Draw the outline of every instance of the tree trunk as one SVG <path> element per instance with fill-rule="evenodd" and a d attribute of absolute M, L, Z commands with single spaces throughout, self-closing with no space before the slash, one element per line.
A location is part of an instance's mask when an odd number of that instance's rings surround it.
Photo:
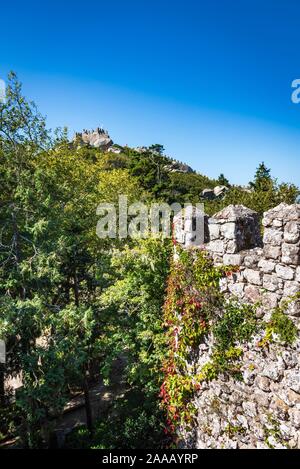
<path fill-rule="evenodd" d="M 75 268 L 74 275 L 74 289 L 75 305 L 78 306 L 79 306 L 79 291 L 78 278 L 77 273 Z"/>
<path fill-rule="evenodd" d="M 0 405 L 4 407 L 5 405 L 5 376 L 4 369 L 5 365 L 1 363 L 0 364 Z"/>
<path fill-rule="evenodd" d="M 85 368 L 84 373 L 84 379 L 83 386 L 85 402 L 86 418 L 87 427 L 90 433 L 93 434 L 93 429 L 92 412 L 90 399 L 89 390 L 88 379 L 87 375 L 87 371 Z"/>

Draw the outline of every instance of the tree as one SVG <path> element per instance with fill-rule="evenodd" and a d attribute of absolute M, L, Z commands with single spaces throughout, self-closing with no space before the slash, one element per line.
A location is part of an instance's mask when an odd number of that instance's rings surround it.
<path fill-rule="evenodd" d="M 217 180 L 218 184 L 222 186 L 226 186 L 229 187 L 230 185 L 229 180 L 225 177 L 223 173 L 221 173 L 218 178 Z"/>
<path fill-rule="evenodd" d="M 258 191 L 266 191 L 272 188 L 273 182 L 270 174 L 271 170 L 267 168 L 263 161 L 258 167 L 255 174 L 254 179 L 253 181 L 248 184 L 255 190 Z"/>
<path fill-rule="evenodd" d="M 64 137 L 52 139 L 43 118 L 38 112 L 34 104 L 29 102 L 22 96 L 21 87 L 15 75 L 10 74 L 6 102 L 0 104 L 0 154 L 2 190 L 0 208 L 1 233 L 0 258 L 0 336 L 6 341 L 7 353 L 6 376 L 15 376 L 22 372 L 23 386 L 15 399 L 21 421 L 20 429 L 25 445 L 32 447 L 39 444 L 44 423 L 56 402 L 55 411 L 61 412 L 69 391 L 70 377 L 69 357 L 78 384 L 82 384 L 86 398 L 87 419 L 91 429 L 91 423 L 87 389 L 87 377 L 89 364 L 93 356 L 93 347 L 97 338 L 92 333 L 89 337 L 88 352 L 80 353 L 80 347 L 87 348 L 82 330 L 64 326 L 66 311 L 72 310 L 78 312 L 76 326 L 81 324 L 79 317 L 89 311 L 96 315 L 96 308 L 89 309 L 88 304 L 100 282 L 95 281 L 94 276 L 98 276 L 97 262 L 100 256 L 91 257 L 97 250 L 94 244 L 100 242 L 94 233 L 99 181 L 97 162 L 91 165 L 89 160 L 71 151 Z M 54 369 L 58 380 L 53 380 Z M 58 333 L 64 327 L 65 335 Z"/>
<path fill-rule="evenodd" d="M 159 144 L 152 144 L 149 148 L 150 152 L 156 153 L 161 156 L 163 156 L 165 150 L 163 145 Z"/>

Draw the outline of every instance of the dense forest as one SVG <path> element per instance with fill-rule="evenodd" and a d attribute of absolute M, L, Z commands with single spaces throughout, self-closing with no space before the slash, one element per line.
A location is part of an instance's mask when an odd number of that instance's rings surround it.
<path fill-rule="evenodd" d="M 248 190 L 230 183 L 222 173 L 216 181 L 196 172 L 173 172 L 169 170 L 170 158 L 165 156 L 162 145 L 155 145 L 142 153 L 126 146 L 117 154 L 87 146 L 77 146 L 70 142 L 66 128 L 50 131 L 34 103 L 23 97 L 21 85 L 15 74 L 10 73 L 5 98 L 0 104 L 0 175 L 1 181 L 0 216 L 0 337 L 6 343 L 6 363 L 0 366 L 0 441 L 12 440 L 15 446 L 32 448 L 57 446 L 57 441 L 52 437 L 66 412 L 67 405 L 74 396 L 83 396 L 86 423 L 67 434 L 63 446 L 71 448 L 160 448 L 169 444 L 169 437 L 166 433 L 166 413 L 159 396 L 163 378 L 163 364 L 167 351 L 167 339 L 163 310 L 172 254 L 172 240 L 160 238 L 150 239 L 100 239 L 96 235 L 97 207 L 100 202 L 118 203 L 118 195 L 127 195 L 129 202 L 142 201 L 149 206 L 154 201 L 199 203 L 203 190 L 224 184 L 229 188 L 223 198 L 205 201 L 205 212 L 210 215 L 230 204 L 242 204 L 257 211 L 260 215 L 281 202 L 294 203 L 300 193 L 296 186 L 274 180 L 268 168 L 262 163 L 255 173 Z M 95 416 L 89 390 L 98 384 L 111 391 L 110 401 Z M 21 377 L 22 385 L 14 395 L 7 382 Z"/>

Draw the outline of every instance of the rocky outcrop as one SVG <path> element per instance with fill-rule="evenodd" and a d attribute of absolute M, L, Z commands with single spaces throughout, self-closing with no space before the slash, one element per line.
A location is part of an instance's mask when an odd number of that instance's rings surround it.
<path fill-rule="evenodd" d="M 95 148 L 99 148 L 104 150 L 108 150 L 113 144 L 113 142 L 106 130 L 98 128 L 92 131 L 84 130 L 80 133 L 76 133 L 73 139 L 73 143 L 77 144 L 79 146 L 89 145 Z"/>
<path fill-rule="evenodd" d="M 203 190 L 201 195 L 203 199 L 209 200 L 220 199 L 224 198 L 224 197 L 229 189 L 227 186 L 216 186 L 215 188 L 211 189 L 208 188 Z"/>
<path fill-rule="evenodd" d="M 170 172 L 181 173 L 193 173 L 194 171 L 191 167 L 185 164 L 175 160 L 172 160 L 170 164 L 164 168 Z"/>

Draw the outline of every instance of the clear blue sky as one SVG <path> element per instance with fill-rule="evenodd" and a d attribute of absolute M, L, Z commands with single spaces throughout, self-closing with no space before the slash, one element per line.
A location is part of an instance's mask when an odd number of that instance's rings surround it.
<path fill-rule="evenodd" d="M 25 93 L 36 101 L 51 127 L 67 125 L 72 131 L 104 125 L 117 143 L 135 146 L 162 142 L 167 153 L 186 162 L 202 173 L 215 177 L 222 172 L 235 183 L 247 183 L 252 177 L 258 163 L 263 160 L 271 167 L 273 176 L 279 179 L 300 184 L 300 106 L 291 102 L 291 81 L 300 77 L 300 2 L 296 0 L 184 0 L 147 0 L 23 1 L 1 2 L 0 79 L 10 70 L 16 71 L 24 85 Z"/>

